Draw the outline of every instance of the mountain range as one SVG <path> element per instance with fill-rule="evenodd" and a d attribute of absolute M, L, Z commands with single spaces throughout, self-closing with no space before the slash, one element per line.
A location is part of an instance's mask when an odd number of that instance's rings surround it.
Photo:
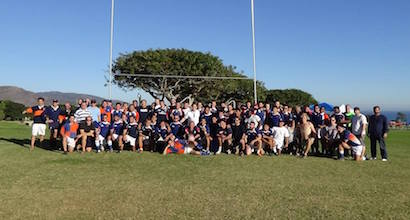
<path fill-rule="evenodd" d="M 0 86 L 0 100 L 9 100 L 14 102 L 23 104 L 26 106 L 30 106 L 35 105 L 38 97 L 44 97 L 46 104 L 51 104 L 52 100 L 55 99 L 59 100 L 59 103 L 62 104 L 66 102 L 77 103 L 77 100 L 83 98 L 95 99 L 99 103 L 105 99 L 101 97 L 87 94 L 73 93 L 68 93 L 56 91 L 40 92 L 34 92 L 26 90 L 25 89 L 13 86 Z M 122 102 L 117 100 L 113 100 L 113 102 Z"/>

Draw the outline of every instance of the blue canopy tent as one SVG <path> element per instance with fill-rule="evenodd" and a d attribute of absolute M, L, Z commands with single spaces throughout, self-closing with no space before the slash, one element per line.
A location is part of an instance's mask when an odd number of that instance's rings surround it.
<path fill-rule="evenodd" d="M 333 105 L 329 104 L 329 103 L 324 102 L 322 103 L 317 104 L 320 106 L 318 107 L 324 107 L 325 109 L 325 111 L 329 112 L 333 111 Z M 311 110 L 312 108 L 312 110 L 314 109 L 314 105 L 313 104 L 309 106 Z"/>

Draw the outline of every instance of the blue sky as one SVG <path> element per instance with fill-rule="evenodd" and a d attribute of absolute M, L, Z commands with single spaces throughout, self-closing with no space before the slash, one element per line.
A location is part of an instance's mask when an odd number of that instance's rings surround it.
<path fill-rule="evenodd" d="M 369 0 L 255 0 L 256 26 L 256 43 L 258 80 L 263 80 L 268 88 L 300 88 L 313 94 L 315 98 L 335 104 L 348 103 L 367 109 L 378 103 L 387 110 L 410 110 L 409 96 L 410 92 L 410 1 L 402 0 L 389 1 Z M 104 85 L 108 67 L 110 0 L 65 1 L 57 0 L 4 0 L 0 9 L 0 46 L 0 85 L 16 85 L 32 91 L 47 91 L 54 90 L 86 93 L 108 97 L 108 90 Z M 116 0 L 115 14 L 114 59 L 120 53 L 151 48 L 182 48 L 210 52 L 220 57 L 227 64 L 232 64 L 252 76 L 252 64 L 250 22 L 250 0 L 152 0 L 146 1 Z M 130 100 L 136 97 L 137 91 L 125 93 L 120 89 L 114 88 L 114 98 Z"/>

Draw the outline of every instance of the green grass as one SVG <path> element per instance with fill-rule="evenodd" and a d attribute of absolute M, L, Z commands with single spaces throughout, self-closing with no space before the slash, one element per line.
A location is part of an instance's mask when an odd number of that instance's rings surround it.
<path fill-rule="evenodd" d="M 321 219 L 410 219 L 410 131 L 392 131 L 387 142 L 390 158 L 389 162 L 369 161 L 358 163 L 351 161 L 336 161 L 331 159 L 311 157 L 305 160 L 289 156 L 260 158 L 253 156 L 242 158 L 228 155 L 204 157 L 173 155 L 164 156 L 150 153 L 138 154 L 127 152 L 120 154 L 74 154 L 66 156 L 59 153 L 37 148 L 34 152 L 28 152 L 28 144 L 18 145 L 30 136 L 30 127 L 10 122 L 0 122 L 0 219 L 304 219 L 308 218 Z"/>

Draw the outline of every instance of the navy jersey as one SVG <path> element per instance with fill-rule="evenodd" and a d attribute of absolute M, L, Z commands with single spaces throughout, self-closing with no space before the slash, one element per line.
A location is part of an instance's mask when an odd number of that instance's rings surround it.
<path fill-rule="evenodd" d="M 149 117 L 151 112 L 149 108 L 147 107 L 144 108 L 140 106 L 139 110 L 139 114 L 140 116 L 139 121 L 140 123 L 144 123 L 145 124 L 146 119 Z"/>
<path fill-rule="evenodd" d="M 182 125 L 180 122 L 172 122 L 170 125 L 172 134 L 176 136 L 176 137 L 180 137 L 180 136 Z"/>
<path fill-rule="evenodd" d="M 279 124 L 282 119 L 283 121 L 282 115 L 278 113 L 279 114 L 272 114 L 271 116 L 272 126 L 275 127 L 279 127 Z"/>
<path fill-rule="evenodd" d="M 123 122 L 121 121 L 117 121 L 119 122 L 113 122 L 111 126 L 113 130 L 113 133 L 118 135 L 122 135 L 123 131 Z"/>
<path fill-rule="evenodd" d="M 52 106 L 48 106 L 45 111 L 45 115 L 51 120 L 54 121 L 50 123 L 50 128 L 58 128 L 59 124 L 59 116 L 63 111 L 58 106 L 55 110 Z"/>
<path fill-rule="evenodd" d="M 122 118 L 123 112 L 122 110 L 114 110 L 112 114 L 114 116 L 112 117 L 119 116 L 117 117 Z"/>
<path fill-rule="evenodd" d="M 142 126 L 141 131 L 141 133 L 145 136 L 151 137 L 155 130 L 154 129 L 152 126 Z"/>
<path fill-rule="evenodd" d="M 155 109 L 155 113 L 157 114 L 158 124 L 163 121 L 167 121 L 167 111 L 166 107 L 162 108 L 160 107 Z"/>
<path fill-rule="evenodd" d="M 260 133 L 261 132 L 257 129 L 248 129 L 246 133 L 247 139 L 248 141 L 252 141 L 256 139 Z"/>
<path fill-rule="evenodd" d="M 199 125 L 200 133 L 201 137 L 205 137 L 207 133 L 209 135 L 210 133 L 210 129 L 208 125 L 204 125 L 203 127 L 203 125 Z"/>
<path fill-rule="evenodd" d="M 100 135 L 104 137 L 105 138 L 107 138 L 108 134 L 109 135 L 111 127 L 111 124 L 108 122 L 106 122 L 102 121 L 104 122 L 99 122 L 98 125 L 100 129 Z"/>
<path fill-rule="evenodd" d="M 155 133 L 161 137 L 163 139 L 165 139 L 169 134 L 167 127 L 163 127 L 163 128 L 158 127 L 155 129 Z"/>
<path fill-rule="evenodd" d="M 127 117 L 128 121 L 129 121 L 131 116 L 132 116 L 136 119 L 137 119 L 136 116 L 137 116 L 136 112 L 131 112 L 129 111 L 126 113 Z"/>
<path fill-rule="evenodd" d="M 256 115 L 258 115 L 261 120 L 261 124 L 264 124 L 265 120 L 265 111 L 263 111 L 259 109 L 258 109 L 256 113 Z"/>
<path fill-rule="evenodd" d="M 324 120 L 322 118 L 321 114 L 316 112 L 313 112 L 311 116 L 311 121 L 316 128 L 320 126 L 318 125 L 322 125 L 324 124 Z"/>
<path fill-rule="evenodd" d="M 228 136 L 228 135 L 232 134 L 232 129 L 227 127 L 225 129 L 221 128 L 218 129 L 218 135 Z"/>
<path fill-rule="evenodd" d="M 205 113 L 201 115 L 201 121 L 203 117 L 204 118 L 205 118 L 206 121 L 208 125 L 210 125 L 212 121 L 212 113 L 208 113 L 208 114 Z"/>
<path fill-rule="evenodd" d="M 273 137 L 273 133 L 271 129 L 267 129 L 269 130 L 264 130 L 261 132 L 261 136 L 262 135 L 270 137 Z"/>
<path fill-rule="evenodd" d="M 126 126 L 127 132 L 128 135 L 134 138 L 137 138 L 138 136 L 139 131 L 138 130 L 138 123 L 134 122 L 135 123 L 131 123 Z"/>

